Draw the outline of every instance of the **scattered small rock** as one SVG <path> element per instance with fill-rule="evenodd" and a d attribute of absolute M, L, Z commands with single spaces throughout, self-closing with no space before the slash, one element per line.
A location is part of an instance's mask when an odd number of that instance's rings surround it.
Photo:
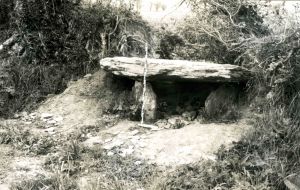
<path fill-rule="evenodd" d="M 183 113 L 182 116 L 183 118 L 189 121 L 191 121 L 195 120 L 197 115 L 196 111 L 187 111 Z"/>
<path fill-rule="evenodd" d="M 142 137 L 138 136 L 133 136 L 129 138 L 135 141 L 141 140 L 139 139 Z"/>
<path fill-rule="evenodd" d="M 115 154 L 113 152 L 109 151 L 107 154 L 107 156 L 113 156 Z"/>
<path fill-rule="evenodd" d="M 104 149 L 109 150 L 110 150 L 116 147 L 119 147 L 124 144 L 124 141 L 122 141 L 118 139 L 117 139 L 113 141 L 112 142 L 107 144 L 103 146 Z"/>
<path fill-rule="evenodd" d="M 172 124 L 170 125 L 174 125 L 179 121 L 177 120 L 181 120 L 181 118 L 177 117 L 173 117 L 168 119 L 168 123 Z"/>
<path fill-rule="evenodd" d="M 143 139 L 147 138 L 147 135 L 143 134 L 139 136 L 141 137 L 139 138 Z"/>
<path fill-rule="evenodd" d="M 134 147 L 132 146 L 130 146 L 126 149 L 121 150 L 120 156 L 124 157 L 129 155 L 133 154 L 134 150 Z"/>
<path fill-rule="evenodd" d="M 143 163 L 140 161 L 135 161 L 134 165 L 135 164 L 137 166 L 141 165 Z"/>
<path fill-rule="evenodd" d="M 97 136 L 93 137 L 91 137 L 86 139 L 83 143 L 84 145 L 88 147 L 92 147 L 96 145 L 103 144 L 103 139 L 102 141 L 101 137 Z M 82 137 L 85 138 L 85 137 L 86 136 Z"/>
<path fill-rule="evenodd" d="M 15 113 L 17 114 L 14 114 L 13 118 L 16 119 L 20 118 L 21 116 L 22 115 Z"/>
<path fill-rule="evenodd" d="M 139 139 L 130 139 L 130 142 L 133 144 L 138 144 Z"/>
<path fill-rule="evenodd" d="M 53 114 L 47 113 L 42 113 L 41 116 L 42 119 L 49 119 L 53 117 Z"/>
<path fill-rule="evenodd" d="M 121 131 L 116 131 L 111 134 L 115 135 L 118 135 L 120 132 Z"/>
<path fill-rule="evenodd" d="M 137 130 L 133 130 L 135 131 L 131 131 L 130 134 L 131 135 L 133 136 L 139 133 L 139 131 Z"/>
<path fill-rule="evenodd" d="M 91 137 L 89 138 L 85 141 L 84 142 L 83 144 L 88 147 L 93 147 L 95 145 L 102 144 L 103 142 L 101 138 L 102 137 L 96 136 L 95 137 Z"/>
<path fill-rule="evenodd" d="M 156 127 L 157 125 L 158 127 L 163 129 L 167 129 L 171 128 L 171 124 L 167 121 L 169 120 L 162 119 L 164 120 L 160 120 L 155 123 Z"/>
<path fill-rule="evenodd" d="M 25 110 L 24 112 L 22 112 L 21 111 L 20 116 L 24 117 L 28 116 L 28 114 Z"/>
<path fill-rule="evenodd" d="M 184 120 L 182 117 L 178 116 L 174 116 L 174 117 L 168 119 L 168 123 L 171 124 L 171 128 L 176 129 L 182 128 L 183 127 L 189 124 L 189 122 Z"/>
<path fill-rule="evenodd" d="M 35 112 L 30 114 L 29 113 L 29 117 L 32 119 L 35 119 L 37 117 L 37 113 Z"/>
<path fill-rule="evenodd" d="M 118 139 L 115 141 L 113 141 L 113 145 L 116 146 L 120 146 L 124 144 L 124 141 L 118 140 Z"/>
<path fill-rule="evenodd" d="M 146 144 L 144 142 L 140 142 L 136 145 L 141 148 L 147 147 L 146 146 Z"/>
<path fill-rule="evenodd" d="M 84 77 L 84 78 L 89 79 L 92 77 L 92 74 L 88 73 L 90 74 L 86 74 Z"/>
<path fill-rule="evenodd" d="M 47 122 L 46 120 L 47 124 L 54 125 L 57 123 L 55 120 L 47 120 Z"/>
<path fill-rule="evenodd" d="M 56 129 L 53 127 L 49 127 L 51 128 L 45 129 L 45 132 L 50 133 L 48 134 L 52 135 L 56 133 Z"/>
<path fill-rule="evenodd" d="M 151 131 L 158 131 L 163 129 L 156 126 L 153 126 L 151 129 Z"/>
<path fill-rule="evenodd" d="M 110 142 L 114 139 L 111 138 L 107 139 L 103 142 L 106 143 Z"/>
<path fill-rule="evenodd" d="M 63 121 L 63 117 L 61 116 L 57 116 L 53 118 L 56 122 L 60 122 Z"/>

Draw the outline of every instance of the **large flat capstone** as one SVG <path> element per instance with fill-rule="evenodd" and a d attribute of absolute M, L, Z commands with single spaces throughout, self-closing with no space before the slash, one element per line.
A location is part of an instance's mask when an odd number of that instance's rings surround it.
<path fill-rule="evenodd" d="M 210 82 L 238 82 L 247 81 L 251 76 L 251 72 L 244 68 L 239 66 L 227 64 L 216 64 L 211 62 L 203 61 L 170 60 L 162 59 L 147 59 L 148 66 L 147 75 L 147 81 L 166 80 L 177 81 L 184 80 Z M 134 57 L 130 58 L 126 57 L 114 57 L 112 58 L 105 58 L 100 61 L 100 67 L 106 71 L 114 74 L 115 75 L 126 77 L 135 80 L 142 80 L 144 72 L 144 68 L 145 58 L 138 58 Z"/>

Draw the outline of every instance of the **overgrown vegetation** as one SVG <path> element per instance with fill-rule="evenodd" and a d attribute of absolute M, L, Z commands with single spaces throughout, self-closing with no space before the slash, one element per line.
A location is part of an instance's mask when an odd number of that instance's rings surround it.
<path fill-rule="evenodd" d="M 144 185 L 157 174 L 159 179 L 152 189 L 285 189 L 284 180 L 287 176 L 300 173 L 300 161 L 299 100 L 300 48 L 299 44 L 300 32 L 297 27 L 274 32 L 265 22 L 259 11 L 259 6 L 252 2 L 233 0 L 188 0 L 194 14 L 185 20 L 185 24 L 178 28 L 179 35 L 166 32 L 161 40 L 159 53 L 162 58 L 178 58 L 193 60 L 205 59 L 219 63 L 227 63 L 241 65 L 253 71 L 256 75 L 248 84 L 249 101 L 252 107 L 252 111 L 257 113 L 253 131 L 229 150 L 220 149 L 217 162 L 201 162 L 182 166 L 165 176 L 157 172 L 155 166 L 143 164 L 136 167 L 133 158 L 109 157 L 100 148 L 96 150 L 83 150 L 77 141 L 69 141 L 54 155 L 50 157 L 47 168 L 60 168 L 68 188 L 73 182 L 69 183 L 69 177 L 75 177 L 79 170 L 88 169 L 94 172 L 105 174 L 91 189 L 121 189 L 135 179 L 139 184 Z M 12 10 L 12 6 L 18 11 L 11 13 L 2 11 L 0 20 L 11 29 L 5 32 L 8 37 L 15 32 L 14 45 L 0 52 L 3 59 L 1 67 L 0 87 L 5 98 L 5 103 L 13 103 L 11 108 L 4 104 L 8 109 L 0 110 L 0 114 L 21 109 L 24 104 L 39 100 L 48 94 L 61 92 L 69 80 L 83 75 L 94 70 L 99 59 L 109 55 L 144 55 L 143 40 L 151 41 L 146 24 L 137 16 L 125 8 L 116 9 L 106 4 L 98 4 L 94 6 L 82 8 L 72 1 L 14 1 L 10 4 L 3 0 L 0 3 L 0 10 Z M 46 154 L 53 145 L 30 136 L 27 130 L 4 126 L 6 131 L 0 134 L 0 143 L 11 143 L 22 149 L 38 154 Z M 24 182 L 15 185 L 15 190 L 24 187 L 43 188 L 49 183 L 47 178 L 45 181 Z M 51 184 L 59 184 L 57 179 L 51 180 Z M 139 38 L 132 34 L 138 30 Z"/>
<path fill-rule="evenodd" d="M 66 87 L 68 82 L 93 71 L 98 67 L 98 60 L 106 56 L 119 55 L 134 55 L 138 56 L 144 53 L 144 45 L 141 39 L 145 41 L 150 40 L 150 31 L 146 23 L 137 15 L 126 7 L 114 7 L 105 1 L 102 1 L 92 6 L 87 6 L 81 5 L 79 1 L 64 0 L 28 1 L 16 0 L 12 1 L 0 0 L 0 7 L 4 12 L 1 11 L 1 20 L 5 20 L 5 27 L 1 28 L 1 32 L 10 34 L 14 33 L 11 43 L 0 51 L 1 61 L 0 68 L 0 93 L 3 94 L 0 101 L 1 106 L 0 115 L 7 116 L 16 111 L 32 105 L 37 102 L 43 99 L 49 94 L 54 94 L 62 92 Z M 2 42 L 8 38 L 0 40 Z"/>
<path fill-rule="evenodd" d="M 60 171 L 75 179 L 88 170 L 88 174 L 98 174 L 92 181 L 96 183 L 91 183 L 90 188 L 93 189 L 125 189 L 135 187 L 148 186 L 151 184 L 151 180 L 156 176 L 159 171 L 156 165 L 152 164 L 148 164 L 144 161 L 130 156 L 122 157 L 118 155 L 109 156 L 108 151 L 103 149 L 99 146 L 95 146 L 91 148 L 85 147 L 84 148 L 79 141 L 67 140 L 62 147 L 57 146 L 57 152 L 53 154 L 49 154 L 44 167 L 52 171 Z"/>
<path fill-rule="evenodd" d="M 18 149 L 34 155 L 44 155 L 49 153 L 52 149 L 54 145 L 54 140 L 49 137 L 48 138 L 41 135 L 33 134 L 31 133 L 29 128 L 24 124 L 21 124 L 14 122 L 10 123 L 1 123 L 0 126 L 0 144 L 10 144 L 16 148 Z"/>
<path fill-rule="evenodd" d="M 38 176 L 37 175 L 35 179 L 30 179 L 24 180 L 14 184 L 9 188 L 12 190 L 29 190 L 27 189 L 34 190 L 48 189 L 51 190 L 79 190 L 78 184 L 77 184 L 75 180 L 71 178 L 67 175 L 62 173 L 57 173 L 50 176 L 46 176 L 42 175 Z"/>
<path fill-rule="evenodd" d="M 9 125 L 0 125 L 0 144 L 8 144 L 22 151 L 27 155 L 36 157 L 42 155 L 46 158 L 43 163 L 43 169 L 34 178 L 28 177 L 18 181 L 14 181 L 11 185 L 11 189 L 17 190 L 40 189 L 63 190 L 69 190 L 80 189 L 80 185 L 84 185 L 79 180 L 85 176 L 89 178 L 90 183 L 85 185 L 84 189 L 98 190 L 99 189 L 125 189 L 145 187 L 151 185 L 152 181 L 160 172 L 156 165 L 147 163 L 146 161 L 130 156 L 123 157 L 119 155 L 108 156 L 108 150 L 103 149 L 100 145 L 90 148 L 83 145 L 82 141 L 87 139 L 82 139 L 82 131 L 76 131 L 75 133 L 68 135 L 61 134 L 60 138 L 52 139 L 53 137 L 45 134 L 41 135 L 30 133 L 30 130 L 24 125 L 18 125 L 16 122 Z"/>
<path fill-rule="evenodd" d="M 255 76 L 248 84 L 249 88 L 248 93 L 253 111 L 259 115 L 254 124 L 254 132 L 245 136 L 243 140 L 227 151 L 221 149 L 216 163 L 202 163 L 184 166 L 171 174 L 158 186 L 164 189 L 286 189 L 284 182 L 287 176 L 299 174 L 299 135 L 299 73 L 299 30 L 294 26 L 283 30 L 276 28 L 268 28 L 263 19 L 256 4 L 243 1 L 216 0 L 212 1 L 198 0 L 189 0 L 195 14 L 186 20 L 186 25 L 181 26 L 180 30 L 185 40 L 191 44 L 193 48 L 180 48 L 177 54 L 183 53 L 182 58 L 193 59 L 206 59 L 221 63 L 234 63 L 246 67 L 254 72 Z M 283 16 L 279 15 L 277 19 L 282 22 Z M 297 21 L 290 20 L 295 24 Z M 203 164 L 208 167 L 203 168 Z"/>
<path fill-rule="evenodd" d="M 216 0 L 212 1 L 200 0 L 187 0 L 186 2 L 191 6 L 193 14 L 186 18 L 182 24 L 177 29 L 176 34 L 167 34 L 162 38 L 160 46 L 164 54 L 169 54 L 173 53 L 177 55 L 177 58 L 192 60 L 209 60 L 221 64 L 240 64 L 239 56 L 248 48 L 242 45 L 256 37 L 262 37 L 269 34 L 268 28 L 264 25 L 262 16 L 258 12 L 259 9 L 256 3 L 252 3 L 247 1 L 229 0 Z M 173 36 L 173 41 L 169 40 L 167 42 L 168 36 Z M 184 41 L 185 46 L 181 41 Z M 169 48 L 164 48 L 166 46 Z"/>

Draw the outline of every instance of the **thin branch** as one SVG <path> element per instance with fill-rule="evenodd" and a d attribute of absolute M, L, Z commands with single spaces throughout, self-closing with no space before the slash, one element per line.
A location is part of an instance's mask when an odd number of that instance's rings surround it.
<path fill-rule="evenodd" d="M 244 27 L 242 27 L 238 24 L 235 23 L 233 19 L 234 16 L 238 13 L 241 6 L 241 2 L 238 9 L 234 14 L 231 14 L 229 10 L 225 6 L 218 3 L 213 0 L 211 0 L 212 5 L 219 7 L 223 10 L 227 11 L 226 12 L 229 16 L 229 18 L 232 24 L 236 27 L 242 28 Z"/>
<path fill-rule="evenodd" d="M 0 52 L 2 52 L 5 48 L 14 44 L 16 40 L 17 36 L 18 35 L 13 35 L 4 42 L 0 45 Z"/>

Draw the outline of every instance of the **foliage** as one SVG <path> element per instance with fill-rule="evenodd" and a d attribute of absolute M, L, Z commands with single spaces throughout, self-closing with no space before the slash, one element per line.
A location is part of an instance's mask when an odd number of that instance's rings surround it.
<path fill-rule="evenodd" d="M 14 9 L 11 13 L 10 26 L 9 30 L 14 30 L 17 39 L 15 43 L 0 53 L 1 58 L 6 58 L 1 60 L 6 65 L 5 74 L 9 76 L 8 78 L 2 78 L 0 82 L 7 83 L 11 83 L 15 92 L 12 97 L 8 92 L 9 98 L 5 99 L 6 104 L 0 114 L 6 116 L 13 112 L 24 108 L 42 100 L 49 94 L 56 94 L 61 92 L 66 88 L 68 81 L 75 80 L 79 77 L 94 71 L 98 66 L 99 59 L 106 56 L 121 55 L 132 55 L 141 56 L 144 52 L 144 42 L 150 41 L 150 30 L 146 23 L 138 16 L 125 7 L 114 7 L 110 4 L 100 2 L 92 6 L 81 5 L 78 1 L 66 0 L 48 0 L 44 1 L 40 0 L 28 1 L 14 0 Z M 8 86 L 0 87 L 2 90 Z"/>
<path fill-rule="evenodd" d="M 10 14 L 13 9 L 14 5 L 14 2 L 10 0 L 1 0 L 0 3 L 0 28 L 4 27 L 5 25 L 9 23 L 10 19 Z"/>
<path fill-rule="evenodd" d="M 178 35 L 169 31 L 163 31 L 160 38 L 159 42 L 159 46 L 156 51 L 156 53 L 158 53 L 160 58 L 165 59 L 171 59 L 175 57 L 176 55 L 174 57 L 174 53 L 177 47 L 180 47 L 184 45 L 184 39 L 182 38 Z"/>
<path fill-rule="evenodd" d="M 250 68 L 257 73 L 257 76 L 252 83 L 259 90 L 252 95 L 256 96 L 264 96 L 269 104 L 278 106 L 279 105 L 288 105 L 295 97 L 297 100 L 297 95 L 299 91 L 299 77 L 300 68 L 298 63 L 300 54 L 298 41 L 300 36 L 300 31 L 297 29 L 286 34 L 277 36 L 275 35 L 261 39 L 257 39 L 248 44 L 248 49 L 243 56 L 244 61 L 243 66 Z M 290 106 L 295 107 L 295 104 Z"/>
<path fill-rule="evenodd" d="M 107 174 L 105 175 L 108 179 L 112 180 L 116 179 L 120 181 L 137 182 L 140 184 L 145 185 L 150 182 L 151 182 L 151 178 L 155 175 L 158 170 L 156 165 L 154 164 L 149 164 L 143 160 L 138 160 L 137 158 L 130 156 L 122 157 L 119 155 L 109 156 L 108 157 L 107 152 L 100 157 L 99 157 L 89 167 L 94 168 L 90 170 L 94 170 L 97 172 L 103 173 Z"/>
<path fill-rule="evenodd" d="M 57 148 L 57 152 L 53 154 L 49 154 L 45 163 L 45 167 L 54 171 L 58 170 L 75 179 L 80 172 L 89 171 L 90 175 L 94 173 L 98 175 L 94 179 L 92 178 L 91 182 L 87 188 L 88 189 L 126 189 L 128 188 L 145 186 L 151 183 L 151 179 L 156 175 L 158 171 L 157 166 L 153 164 L 149 164 L 142 160 L 129 156 L 123 157 L 117 154 L 111 156 L 107 155 L 109 151 L 103 149 L 99 146 L 87 147 L 83 147 L 78 141 L 68 140 L 67 142 L 59 143 Z M 65 144 L 61 146 L 60 144 Z"/>
<path fill-rule="evenodd" d="M 155 185 L 154 189 L 171 189 L 175 190 L 184 189 L 201 189 L 205 190 L 217 188 L 218 187 L 222 189 L 226 189 L 232 185 L 233 181 L 228 174 L 229 170 L 222 166 L 209 161 L 203 161 L 196 163 L 179 167 L 173 172 L 167 175 L 164 180 L 160 181 Z"/>
<path fill-rule="evenodd" d="M 270 187 L 277 189 L 285 189 L 283 182 L 285 177 L 295 173 L 299 173 L 299 147 L 299 108 L 299 53 L 299 45 L 297 42 L 299 39 L 299 29 L 284 31 L 280 34 L 271 36 L 261 39 L 257 39 L 248 44 L 248 49 L 243 56 L 244 61 L 242 65 L 256 71 L 257 75 L 250 84 L 252 88 L 250 92 L 255 104 L 259 104 L 262 118 L 257 120 L 255 127 L 255 133 L 249 136 L 246 142 L 242 142 L 241 146 L 246 147 L 254 152 L 239 151 L 242 157 L 249 156 L 249 163 L 258 158 L 264 163 L 262 167 L 257 168 L 256 171 L 264 174 L 263 178 L 256 176 L 261 182 L 265 180 L 270 182 Z"/>
<path fill-rule="evenodd" d="M 54 145 L 54 141 L 50 138 L 42 138 L 42 136 L 32 134 L 23 124 L 19 124 L 15 123 L 11 122 L 13 123 L 1 123 L 0 126 L 0 144 L 10 144 L 14 146 L 15 148 L 37 155 L 44 155 L 51 151 Z"/>
<path fill-rule="evenodd" d="M 192 59 L 206 59 L 215 61 L 219 63 L 233 63 L 241 65 L 253 71 L 255 75 L 248 85 L 249 101 L 252 107 L 252 111 L 260 116 L 253 118 L 255 122 L 253 131 L 246 135 L 242 141 L 237 143 L 229 150 L 219 150 L 217 162 L 206 165 L 198 164 L 184 166 L 170 175 L 160 183 L 159 187 L 163 189 L 215 189 L 285 189 L 284 180 L 288 175 L 299 174 L 299 135 L 299 72 L 299 37 L 300 33 L 298 27 L 290 24 L 280 14 L 278 20 L 291 26 L 290 28 L 272 30 L 264 27 L 262 17 L 257 13 L 258 7 L 254 4 L 250 4 L 244 1 L 240 4 L 236 1 L 189 1 L 193 6 L 196 17 L 194 16 L 186 20 L 186 24 L 181 27 L 182 35 L 188 42 L 186 48 L 181 48 L 183 55 L 180 57 Z M 289 21 L 296 24 L 295 18 Z M 180 56 L 180 51 L 175 52 Z"/>
<path fill-rule="evenodd" d="M 229 150 L 219 149 L 217 162 L 201 162 L 180 167 L 165 177 L 159 176 L 159 181 L 153 189 L 286 189 L 283 182 L 286 176 L 299 173 L 300 146 L 299 117 L 299 39 L 300 33 L 298 29 L 283 30 L 275 35 L 270 29 L 265 27 L 262 16 L 258 15 L 258 8 L 255 4 L 244 1 L 230 0 L 189 0 L 195 14 L 191 17 L 186 19 L 186 24 L 179 28 L 179 33 L 183 38 L 166 33 L 161 42 L 161 49 L 169 54 L 160 54 L 166 58 L 173 58 L 172 50 L 181 58 L 194 59 L 205 59 L 221 63 L 234 63 L 246 67 L 254 72 L 255 76 L 249 83 L 249 98 L 253 106 L 253 110 L 259 114 L 255 119 L 253 130 L 241 141 L 237 143 Z M 20 105 L 25 102 L 24 97 L 36 96 L 34 100 L 49 93 L 60 92 L 68 80 L 73 76 L 79 76 L 94 69 L 99 58 L 108 55 L 143 55 L 143 41 L 151 39 L 146 33 L 140 34 L 141 39 L 132 34 L 132 30 L 137 30 L 129 24 L 136 23 L 137 28 L 146 27 L 143 22 L 137 22 L 137 17 L 125 9 L 115 10 L 101 4 L 83 9 L 70 2 L 59 4 L 66 1 L 54 1 L 57 9 L 50 6 L 49 1 L 35 1 L 41 3 L 35 9 L 32 1 L 28 3 L 32 9 L 26 13 L 14 14 L 14 25 L 18 34 L 18 43 L 21 51 L 13 51 L 13 58 L 6 60 L 9 66 L 6 70 L 11 74 L 14 87 L 19 90 L 16 95 Z M 134 158 L 108 157 L 102 149 L 83 151 L 75 140 L 63 147 L 53 161 L 59 167 L 67 161 L 68 167 L 67 172 L 70 173 L 72 164 L 81 169 L 93 169 L 97 172 L 106 174 L 109 183 L 102 182 L 105 187 L 115 181 L 131 181 L 136 180 L 142 183 L 149 181 L 155 173 L 155 166 L 143 164 L 137 168 Z M 5 132 L 1 133 L 1 143 L 8 143 L 12 142 L 22 148 L 35 147 L 38 138 L 29 138 L 29 132 L 5 126 Z M 40 143 L 42 152 L 47 152 L 47 143 Z M 12 83 L 7 82 L 0 84 L 7 87 Z M 176 48 L 177 44 L 181 45 L 185 43 L 184 48 Z M 115 183 L 116 187 L 120 187 L 123 183 Z M 39 15 L 40 8 L 43 14 Z"/>
<path fill-rule="evenodd" d="M 75 180 L 67 175 L 58 172 L 54 175 L 48 177 L 43 175 L 39 175 L 34 179 L 25 179 L 19 182 L 13 183 L 10 188 L 10 189 L 15 190 L 29 190 L 27 189 L 34 190 L 48 189 L 51 190 L 75 190 L 79 189 L 79 188 Z"/>
<path fill-rule="evenodd" d="M 211 163 L 191 164 L 178 169 L 158 184 L 161 189 L 275 189 L 286 189 L 284 179 L 288 176 L 300 173 L 299 168 L 299 153 L 300 145 L 299 138 L 300 134 L 299 129 L 299 55 L 299 37 L 300 33 L 298 28 L 294 26 L 284 30 L 276 29 L 276 34 L 271 30 L 260 30 L 260 21 L 258 18 L 258 26 L 251 25 L 252 19 L 245 21 L 245 30 L 237 30 L 240 26 L 229 27 L 223 24 L 229 24 L 240 23 L 238 18 L 232 17 L 234 22 L 230 21 L 223 23 L 224 18 L 228 18 L 227 10 L 235 10 L 237 4 L 227 4 L 234 1 L 217 1 L 225 3 L 226 9 L 222 6 L 216 5 L 220 9 L 216 9 L 216 18 L 220 17 L 220 23 L 215 23 L 214 28 L 210 28 L 194 19 L 190 25 L 184 26 L 186 33 L 191 31 L 189 40 L 199 45 L 203 44 L 203 41 L 196 41 L 202 39 L 195 34 L 195 28 L 200 29 L 207 35 L 211 34 L 214 41 L 209 41 L 206 35 L 207 44 L 206 48 L 210 50 L 210 56 L 219 60 L 219 52 L 226 52 L 234 55 L 234 59 L 229 56 L 222 57 L 225 63 L 237 63 L 253 71 L 255 75 L 248 85 L 249 100 L 253 111 L 259 116 L 252 119 L 255 120 L 253 131 L 249 132 L 241 141 L 237 143 L 229 150 L 219 149 L 217 162 Z M 219 50 L 214 52 L 211 48 L 214 44 L 218 44 Z M 205 55 L 200 46 L 197 50 L 201 56 Z M 194 59 L 198 59 L 197 55 L 189 54 Z M 212 7 L 211 2 L 207 2 L 208 7 Z M 208 19 L 207 24 L 211 24 L 212 20 Z M 199 9 L 204 8 L 199 5 L 195 4 Z M 240 39 L 234 38 L 236 34 Z M 225 11 L 223 15 L 221 10 Z"/>
<path fill-rule="evenodd" d="M 230 64 L 240 64 L 236 60 L 244 50 L 242 44 L 250 40 L 254 37 L 261 37 L 267 35 L 269 32 L 266 26 L 264 25 L 262 16 L 258 12 L 258 7 L 255 3 L 251 3 L 247 1 L 229 0 L 215 0 L 211 1 L 201 0 L 189 0 L 185 2 L 190 4 L 194 14 L 191 16 L 186 18 L 184 24 L 178 27 L 179 34 L 186 40 L 186 45 L 182 48 L 177 49 L 176 53 L 180 57 L 187 59 L 197 60 L 201 59 L 213 61 L 221 64 L 225 63 Z"/>

